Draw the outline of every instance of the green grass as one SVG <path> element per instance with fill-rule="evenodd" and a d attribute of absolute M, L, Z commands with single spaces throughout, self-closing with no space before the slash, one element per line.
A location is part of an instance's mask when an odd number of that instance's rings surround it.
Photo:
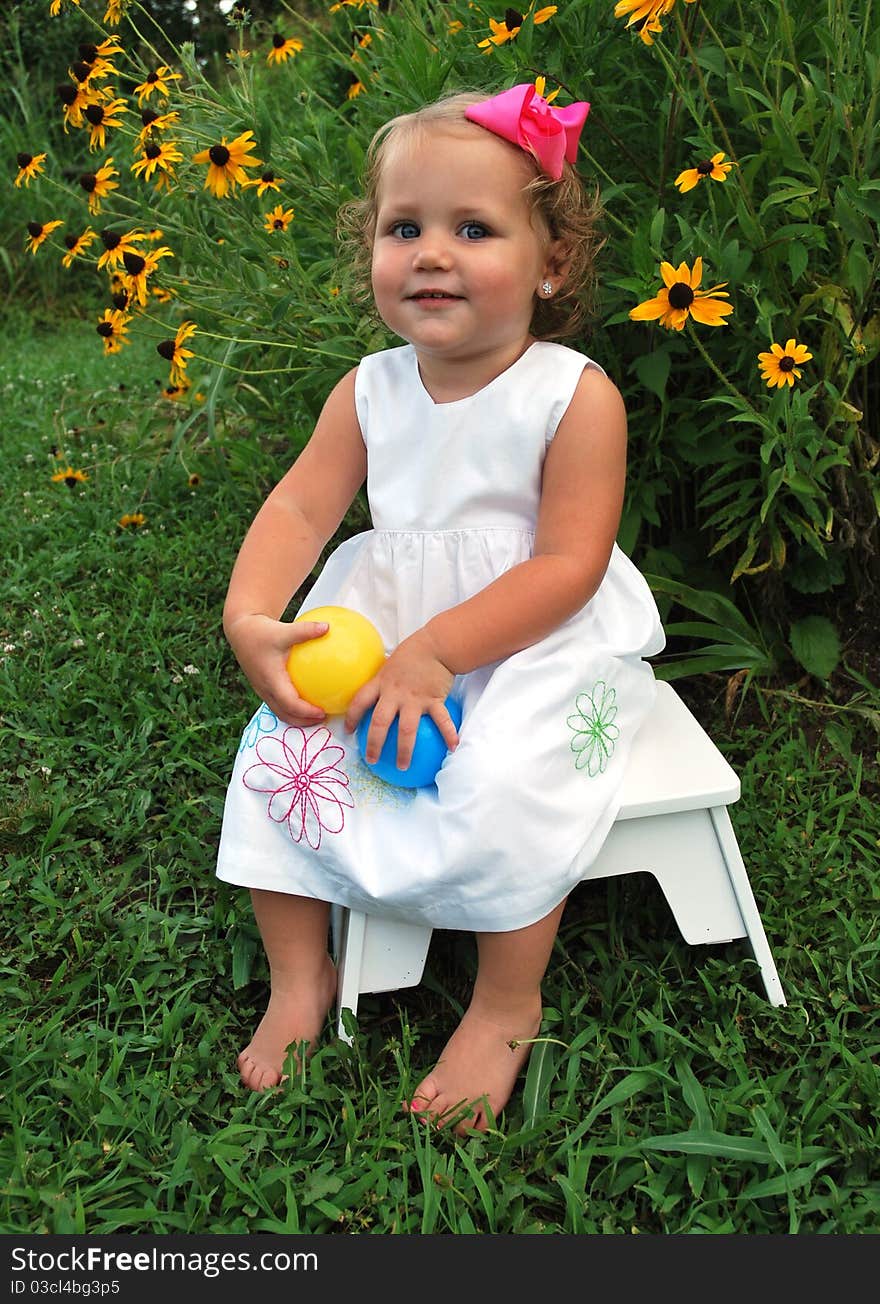
<path fill-rule="evenodd" d="M 261 1011 L 267 974 L 245 894 L 215 881 L 214 858 L 233 743 L 253 702 L 220 632 L 220 607 L 237 544 L 262 494 L 293 454 L 302 424 L 265 428 L 206 403 L 184 437 L 156 391 L 165 371 L 142 356 L 103 359 L 86 325 L 56 335 L 10 334 L 0 366 L 6 496 L 0 527 L 5 582 L 0 651 L 3 897 L 2 1038 L 6 1072 L 0 1103 L 1 1229 L 8 1232 L 361 1233 L 855 1233 L 876 1231 L 878 1216 L 878 866 L 877 735 L 860 709 L 880 706 L 877 688 L 842 670 L 832 691 L 811 687 L 821 709 L 794 701 L 793 684 L 751 689 L 737 719 L 724 718 L 722 677 L 688 683 L 714 736 L 742 777 L 743 797 L 731 812 L 789 1004 L 773 1010 L 744 943 L 693 949 L 682 942 L 656 885 L 643 875 L 580 886 L 571 897 L 546 985 L 546 1040 L 495 1131 L 463 1142 L 425 1130 L 403 1114 L 399 1103 L 441 1048 L 467 997 L 475 960 L 466 934 L 437 933 L 421 987 L 362 1000 L 353 1047 L 328 1036 L 301 1076 L 267 1097 L 242 1092 L 234 1062 Z M 51 483 L 53 445 L 91 478 L 77 489 Z M 117 529 L 119 515 L 141 509 L 148 521 L 139 533 Z"/>

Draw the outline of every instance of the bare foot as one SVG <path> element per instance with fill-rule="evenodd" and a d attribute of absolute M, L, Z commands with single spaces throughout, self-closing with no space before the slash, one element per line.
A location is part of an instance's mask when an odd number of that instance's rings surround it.
<path fill-rule="evenodd" d="M 304 1041 L 314 1045 L 323 1028 L 325 1019 L 335 997 L 337 981 L 335 968 L 328 954 L 325 969 L 318 981 L 302 987 L 272 988 L 267 1009 L 250 1043 L 238 1056 L 237 1064 L 242 1082 L 253 1091 L 262 1091 L 275 1087 L 286 1078 L 282 1071 L 288 1047 Z"/>
<path fill-rule="evenodd" d="M 489 1125 L 489 1109 L 496 1118 L 507 1102 L 530 1051 L 528 1040 L 536 1036 L 541 1023 L 541 998 L 539 992 L 529 1006 L 513 1012 L 482 1007 L 475 999 L 447 1044 L 434 1069 L 418 1086 L 406 1108 L 438 1126 L 455 1120 L 454 1132 L 462 1137 L 471 1129 L 486 1131 Z"/>

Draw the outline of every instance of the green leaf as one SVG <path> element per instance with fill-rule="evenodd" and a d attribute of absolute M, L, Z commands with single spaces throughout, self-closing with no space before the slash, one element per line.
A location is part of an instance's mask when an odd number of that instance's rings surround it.
<path fill-rule="evenodd" d="M 788 261 L 791 274 L 792 282 L 798 281 L 808 267 L 808 252 L 802 243 L 795 241 L 788 246 Z"/>
<path fill-rule="evenodd" d="M 669 354 L 666 350 L 660 349 L 648 354 L 643 355 L 635 359 L 633 367 L 641 383 L 661 400 L 665 397 L 666 384 L 671 370 L 671 360 Z"/>
<path fill-rule="evenodd" d="M 836 629 L 828 618 L 818 615 L 810 615 L 792 624 L 790 631 L 790 639 L 791 649 L 797 661 L 810 673 L 821 679 L 827 679 L 838 665 L 840 658 L 840 642 Z"/>
<path fill-rule="evenodd" d="M 549 1112 L 549 1088 L 555 1073 L 556 1057 L 556 1048 L 553 1042 L 539 1040 L 532 1048 L 523 1093 L 524 1117 L 524 1127 L 532 1127 L 537 1120 Z"/>

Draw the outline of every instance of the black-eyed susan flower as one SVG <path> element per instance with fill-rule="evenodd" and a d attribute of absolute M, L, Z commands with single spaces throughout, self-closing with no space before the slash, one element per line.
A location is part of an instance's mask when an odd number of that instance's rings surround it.
<path fill-rule="evenodd" d="M 143 105 L 155 91 L 158 99 L 167 101 L 171 93 L 173 81 L 181 79 L 181 74 L 172 70 L 168 65 L 161 65 L 154 71 L 150 72 L 143 82 L 134 88 L 134 92 L 137 96 L 139 106 Z"/>
<path fill-rule="evenodd" d="M 47 155 L 43 152 L 35 155 L 22 151 L 17 154 L 16 161 L 18 168 L 18 172 L 14 180 L 14 184 L 17 188 L 24 182 L 25 186 L 29 186 L 30 180 L 41 172 Z"/>
<path fill-rule="evenodd" d="M 124 9 L 128 0 L 107 0 L 107 9 L 103 17 L 103 24 L 108 25 L 117 26 L 121 23 Z"/>
<path fill-rule="evenodd" d="M 83 111 L 90 104 L 99 100 L 101 96 L 86 85 L 74 85 L 68 82 L 57 86 L 57 94 L 64 107 L 63 118 L 63 127 L 66 133 L 70 125 L 77 129 L 83 126 Z"/>
<path fill-rule="evenodd" d="M 547 103 L 551 103 L 560 94 L 560 88 L 558 87 L 549 94 L 545 94 L 546 84 L 546 80 L 544 76 L 538 76 L 535 80 L 534 85 L 536 94 L 544 98 Z"/>
<path fill-rule="evenodd" d="M 279 64 L 303 50 L 303 42 L 295 38 L 287 38 L 277 32 L 272 36 L 272 47 L 267 55 L 267 64 Z"/>
<path fill-rule="evenodd" d="M 109 51 L 112 47 L 113 53 L 123 53 L 122 48 L 111 41 L 105 41 L 100 47 L 93 44 L 84 44 L 80 46 L 80 58 L 73 63 L 69 69 L 71 77 L 78 83 L 89 88 L 93 82 L 103 80 L 111 76 L 119 76 L 119 71 L 102 51 Z"/>
<path fill-rule="evenodd" d="M 131 167 L 132 173 L 149 181 L 155 173 L 155 187 L 158 191 L 163 188 L 171 190 L 176 179 L 174 165 L 182 161 L 184 156 L 177 146 L 175 141 L 149 141 L 142 146 L 142 154 Z"/>
<path fill-rule="evenodd" d="M 483 48 L 488 54 L 495 47 L 515 39 L 527 18 L 531 17 L 533 23 L 537 25 L 548 21 L 557 11 L 557 6 L 545 6 L 535 11 L 533 4 L 524 14 L 513 8 L 506 9 L 504 17 L 500 22 L 490 18 L 489 22 L 491 35 L 483 41 L 478 42 L 478 48 Z"/>
<path fill-rule="evenodd" d="M 64 224 L 62 220 L 53 220 L 45 223 L 29 222 L 27 227 L 26 245 L 34 255 L 40 246 L 54 230 Z"/>
<path fill-rule="evenodd" d="M 157 286 L 153 286 L 151 290 L 152 297 L 158 302 L 163 304 L 171 302 L 174 296 L 174 292 L 164 287 Z"/>
<path fill-rule="evenodd" d="M 208 163 L 208 171 L 204 188 L 208 188 L 217 198 L 222 198 L 238 184 L 245 183 L 249 179 L 243 168 L 260 166 L 262 161 L 252 156 L 250 151 L 256 147 L 252 131 L 246 131 L 227 144 L 225 135 L 221 139 L 221 143 L 213 145 L 193 156 L 194 163 Z"/>
<path fill-rule="evenodd" d="M 329 12 L 334 13 L 344 8 L 349 7 L 360 9 L 367 7 L 374 7 L 378 4 L 378 0 L 338 0 L 339 2 L 331 4 Z"/>
<path fill-rule="evenodd" d="M 368 48 L 372 41 L 372 35 L 369 33 L 365 33 L 356 40 L 355 47 L 351 55 L 352 60 L 356 61 L 360 61 L 360 51 Z"/>
<path fill-rule="evenodd" d="M 794 386 L 795 379 L 800 379 L 802 374 L 798 367 L 813 357 L 804 345 L 798 343 L 792 338 L 787 341 L 784 348 L 777 343 L 771 343 L 770 352 L 762 352 L 758 354 L 761 377 L 769 387 Z"/>
<path fill-rule="evenodd" d="M 190 473 L 187 481 L 189 488 L 198 488 L 201 484 L 201 476 L 197 473 Z"/>
<path fill-rule="evenodd" d="M 89 478 L 88 474 L 80 469 L 74 469 L 69 465 L 64 469 L 51 476 L 52 483 L 64 483 L 71 489 L 75 488 L 78 484 L 86 482 Z"/>
<path fill-rule="evenodd" d="M 683 261 L 676 270 L 669 262 L 660 263 L 660 271 L 665 285 L 653 299 L 643 302 L 628 313 L 631 320 L 659 320 L 660 325 L 669 329 L 682 330 L 689 316 L 705 325 L 716 326 L 725 325 L 724 317 L 733 311 L 733 305 L 723 301 L 727 296 L 725 282 L 705 291 L 698 289 L 702 278 L 702 258 L 696 257 L 692 271 Z"/>
<path fill-rule="evenodd" d="M 170 384 L 180 386 L 186 379 L 186 369 L 189 359 L 196 355 L 191 350 L 184 347 L 185 342 L 198 330 L 195 323 L 191 321 L 184 321 L 178 328 L 175 338 L 162 340 L 156 347 L 160 356 L 170 363 Z"/>
<path fill-rule="evenodd" d="M 106 197 L 114 189 L 118 188 L 119 183 L 111 179 L 119 175 L 118 171 L 112 167 L 113 157 L 109 156 L 103 165 L 95 172 L 83 173 L 79 178 L 79 184 L 86 192 L 88 196 L 89 211 L 93 214 L 99 213 L 101 209 L 101 200 Z"/>
<path fill-rule="evenodd" d="M 350 100 L 354 99 L 366 89 L 360 80 L 356 79 L 349 85 L 346 94 L 346 98 Z"/>
<path fill-rule="evenodd" d="M 49 12 L 52 17 L 57 16 L 60 12 L 65 2 L 65 0 L 51 0 Z M 80 0 L 66 0 L 72 7 L 79 7 Z"/>
<path fill-rule="evenodd" d="M 250 179 L 243 183 L 243 188 L 257 187 L 257 193 L 258 197 L 262 197 L 265 192 L 270 189 L 280 193 L 281 178 L 276 177 L 273 171 L 267 170 L 258 178 Z"/>
<path fill-rule="evenodd" d="M 108 129 L 117 129 L 122 125 L 120 115 L 129 111 L 123 99 L 118 99 L 104 103 L 91 103 L 82 111 L 89 128 L 89 151 L 106 148 L 106 133 Z"/>
<path fill-rule="evenodd" d="M 686 193 L 696 187 L 705 176 L 719 182 L 724 182 L 735 164 L 731 161 L 725 162 L 725 152 L 717 152 L 710 159 L 703 161 L 692 168 L 682 171 L 674 181 L 681 193 Z"/>
<path fill-rule="evenodd" d="M 114 55 L 124 53 L 124 49 L 114 34 L 98 44 L 91 42 L 84 42 L 79 45 L 78 50 L 80 58 L 85 62 L 93 64 L 100 59 L 108 59 Z"/>
<path fill-rule="evenodd" d="M 139 246 L 147 237 L 146 233 L 139 230 L 133 230 L 121 234 L 109 228 L 102 230 L 99 234 L 105 250 L 98 259 L 97 266 L 100 271 L 107 267 L 110 271 L 119 267 L 126 252 L 137 251 Z"/>
<path fill-rule="evenodd" d="M 628 16 L 626 28 L 638 24 L 638 33 L 644 44 L 651 45 L 655 35 L 661 34 L 663 30 L 660 20 L 672 11 L 675 5 L 675 0 L 618 0 L 614 12 L 616 17 Z M 689 4 L 695 0 L 684 0 Z"/>
<path fill-rule="evenodd" d="M 160 114 L 154 109 L 147 107 L 141 113 L 142 128 L 138 135 L 138 140 L 141 145 L 154 133 L 160 133 L 170 129 L 180 123 L 180 115 L 178 111 L 173 110 Z"/>
<path fill-rule="evenodd" d="M 130 529 L 136 530 L 141 528 L 146 524 L 147 518 L 143 513 L 136 512 L 123 514 L 119 519 L 118 524 L 119 528 L 123 530 Z"/>
<path fill-rule="evenodd" d="M 103 341 L 105 355 L 116 353 L 120 351 L 123 345 L 131 342 L 127 339 L 130 316 L 124 312 L 114 308 L 106 308 L 96 326 L 96 331 Z"/>
<path fill-rule="evenodd" d="M 275 208 L 265 215 L 265 229 L 270 232 L 281 231 L 286 231 L 294 217 L 294 209 L 285 209 L 279 204 Z"/>
<path fill-rule="evenodd" d="M 160 391 L 162 397 L 172 402 L 180 402 L 185 398 L 188 391 L 191 386 L 191 382 L 184 376 L 182 383 L 169 383 L 165 388 Z"/>
<path fill-rule="evenodd" d="M 125 270 L 123 277 L 124 287 L 129 293 L 143 308 L 147 304 L 148 278 L 155 273 L 160 259 L 174 255 L 170 248 L 163 246 L 157 249 L 142 253 L 135 251 L 129 251 L 123 254 L 122 262 Z"/>
<path fill-rule="evenodd" d="M 97 238 L 97 233 L 88 226 L 78 237 L 71 234 L 64 237 L 64 243 L 68 252 L 62 256 L 63 267 L 70 268 L 74 260 L 83 255 Z"/>

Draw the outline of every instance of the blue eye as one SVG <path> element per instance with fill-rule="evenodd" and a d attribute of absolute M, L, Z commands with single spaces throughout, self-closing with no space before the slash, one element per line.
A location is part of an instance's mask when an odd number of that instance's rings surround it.
<path fill-rule="evenodd" d="M 417 238 L 420 233 L 418 225 L 411 221 L 403 220 L 394 223 L 390 229 L 392 234 L 402 239 L 407 240 Z"/>
<path fill-rule="evenodd" d="M 468 221 L 461 226 L 461 231 L 467 240 L 478 240 L 488 236 L 489 232 L 487 227 L 482 223 L 475 221 Z"/>

